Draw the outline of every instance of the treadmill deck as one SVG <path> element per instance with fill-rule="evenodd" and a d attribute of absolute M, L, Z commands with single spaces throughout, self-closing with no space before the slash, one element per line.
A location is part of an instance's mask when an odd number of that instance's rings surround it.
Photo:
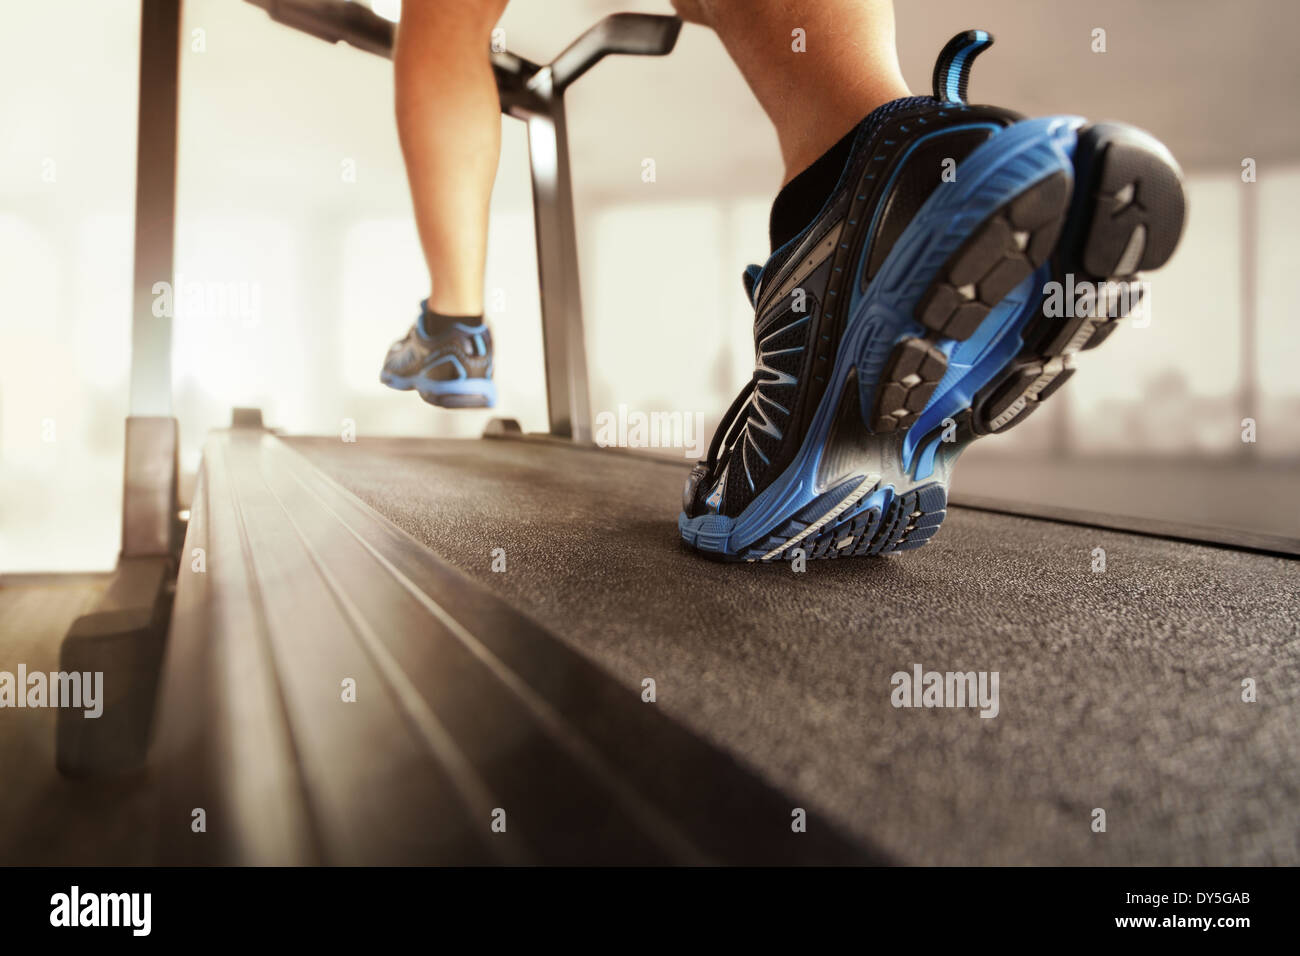
<path fill-rule="evenodd" d="M 802 574 L 785 565 L 724 565 L 703 559 L 681 545 L 675 523 L 687 464 L 540 440 L 300 439 L 287 442 L 344 488 L 639 693 L 646 676 L 655 679 L 659 708 L 782 788 L 903 862 L 950 864 L 1300 864 L 1300 603 L 1296 563 L 1286 558 L 955 507 L 930 545 L 897 558 L 810 561 Z M 926 670 L 999 672 L 999 714 L 983 720 L 974 709 L 897 709 L 891 704 L 892 674 Z M 1106 809 L 1107 832 L 1091 831 L 1094 807 Z M 1254 679 L 1258 702 L 1241 701 L 1245 678 Z M 1093 572 L 1095 548 L 1105 549 L 1105 572 Z M 505 551 L 505 573 L 492 571 L 496 548 Z"/>

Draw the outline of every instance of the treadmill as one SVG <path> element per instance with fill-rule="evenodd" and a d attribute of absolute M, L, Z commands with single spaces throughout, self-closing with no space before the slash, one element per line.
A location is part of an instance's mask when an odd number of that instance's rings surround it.
<path fill-rule="evenodd" d="M 1295 546 L 1261 538 L 1207 542 L 1184 528 L 1111 528 L 1089 513 L 1009 514 L 1001 504 L 953 505 L 939 538 L 903 560 L 817 562 L 800 574 L 783 565 L 734 566 L 705 561 L 682 547 L 674 521 L 687 464 L 593 444 L 563 94 L 605 55 L 668 55 L 682 26 L 676 18 L 624 13 L 605 18 L 544 66 L 504 51 L 491 54 L 504 113 L 527 123 L 533 180 L 549 433 L 526 436 L 513 420 L 494 419 L 481 439 L 369 439 L 358 445 L 267 430 L 257 409 L 235 409 L 230 426 L 208 436 L 192 502 L 178 503 L 177 429 L 170 407 L 170 327 L 150 314 L 152 276 L 172 274 L 180 23 L 178 0 L 143 0 L 142 50 L 169 52 L 141 58 L 135 314 L 122 557 L 108 605 L 74 624 L 62 648 L 66 670 L 102 670 L 117 693 L 98 722 L 60 719 L 59 768 L 72 779 L 96 779 L 143 767 L 158 808 L 157 861 L 174 863 L 1197 864 L 1294 863 L 1300 742 Z M 251 0 L 280 25 L 387 57 L 394 24 L 345 0 Z M 997 672 L 1002 693 L 996 717 L 895 708 L 890 687 L 917 671 Z M 1241 702 L 1243 679 L 1274 694 L 1254 705 Z M 1097 807 L 1112 821 L 1103 838 L 1088 826 Z M 1095 548 L 1109 555 L 1104 574 L 1094 570 Z"/>

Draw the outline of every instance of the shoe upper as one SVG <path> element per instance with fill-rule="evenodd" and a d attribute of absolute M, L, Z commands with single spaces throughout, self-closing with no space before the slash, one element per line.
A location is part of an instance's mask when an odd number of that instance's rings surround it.
<path fill-rule="evenodd" d="M 423 334 L 417 321 L 403 338 L 394 343 L 390 348 L 383 365 L 384 376 L 411 379 L 421 377 L 436 381 L 446 381 L 469 378 L 491 378 L 493 359 L 491 333 L 486 323 L 473 326 L 458 324 L 428 338 Z"/>
<path fill-rule="evenodd" d="M 801 233 L 774 252 L 764 267 L 750 266 L 743 281 L 755 311 L 754 346 L 757 360 L 754 375 L 723 418 L 706 459 L 693 469 L 684 492 L 683 508 L 689 518 L 712 512 L 734 518 L 793 461 L 825 390 L 856 292 L 864 291 L 922 205 L 961 161 L 998 130 L 1022 118 L 1011 111 L 953 101 L 963 96 L 972 53 L 961 57 L 962 48 L 983 49 L 976 30 L 949 43 L 936 68 L 936 97 L 915 97 L 886 104 L 859 123 L 841 178 L 819 213 Z"/>

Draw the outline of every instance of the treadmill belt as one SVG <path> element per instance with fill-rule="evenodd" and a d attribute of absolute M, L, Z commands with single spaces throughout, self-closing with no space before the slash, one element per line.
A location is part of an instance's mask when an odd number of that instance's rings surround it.
<path fill-rule="evenodd" d="M 675 524 L 687 463 L 534 440 L 318 439 L 287 440 L 341 486 L 581 652 L 630 689 L 653 677 L 658 707 L 789 793 L 902 862 L 926 864 L 1300 864 L 1300 616 L 1295 562 L 1286 558 L 954 507 L 932 544 L 898 558 L 810 561 L 802 574 L 785 565 L 726 565 L 702 559 L 681 545 Z M 922 671 L 999 673 L 998 714 L 985 720 L 974 708 L 896 708 L 891 677 Z M 1257 701 L 1242 702 L 1244 679 L 1253 679 Z M 505 549 L 505 572 L 492 571 L 496 548 Z M 1106 832 L 1091 828 L 1098 807 L 1106 812 Z M 1105 549 L 1105 571 L 1093 571 L 1096 548 Z"/>

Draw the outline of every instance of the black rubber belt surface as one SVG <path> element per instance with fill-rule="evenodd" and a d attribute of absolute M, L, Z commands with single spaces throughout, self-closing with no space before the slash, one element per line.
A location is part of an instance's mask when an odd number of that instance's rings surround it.
<path fill-rule="evenodd" d="M 719 565 L 682 548 L 675 523 L 686 466 L 538 441 L 376 440 L 363 437 L 355 445 L 328 439 L 295 440 L 293 445 L 369 504 L 588 655 L 633 693 L 646 676 L 657 680 L 659 707 L 757 769 L 771 782 L 902 860 L 931 863 L 1300 863 L 1300 577 L 1295 560 L 955 507 L 930 545 L 898 558 L 811 562 L 803 575 L 783 566 Z M 984 720 L 971 710 L 897 709 L 890 704 L 891 676 L 919 664 L 927 670 L 1000 672 L 1000 714 Z M 505 549 L 507 572 L 491 572 L 493 548 Z M 1092 832 L 1093 810 L 1106 810 L 1107 832 Z M 1242 680 L 1254 680 L 1259 699 L 1242 702 Z M 1106 552 L 1105 572 L 1093 571 L 1097 548 Z"/>

